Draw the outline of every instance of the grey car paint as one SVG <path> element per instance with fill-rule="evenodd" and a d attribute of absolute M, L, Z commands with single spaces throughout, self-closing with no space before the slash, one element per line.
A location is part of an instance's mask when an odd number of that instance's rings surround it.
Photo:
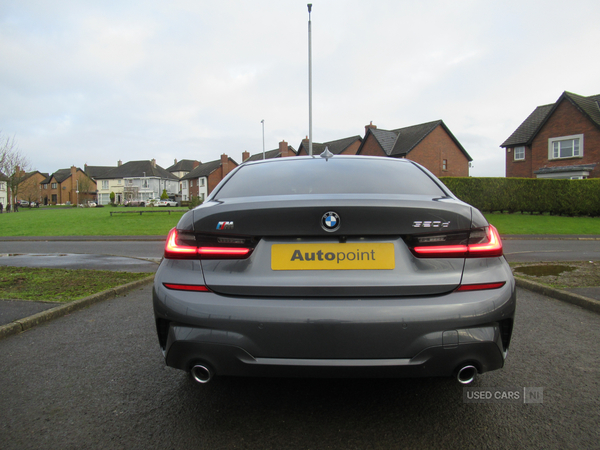
<path fill-rule="evenodd" d="M 428 187 L 430 194 L 338 193 L 322 195 L 318 193 L 222 198 L 218 192 L 244 165 L 224 180 L 202 206 L 184 215 L 177 227 L 186 241 L 241 239 L 254 249 L 247 259 L 186 260 L 164 259 L 156 273 L 153 298 L 159 340 L 167 364 L 185 371 L 200 363 L 216 375 L 267 376 L 357 376 L 361 377 L 398 376 L 451 376 L 461 367 L 471 363 L 481 373 L 503 367 L 509 344 L 516 303 L 515 286 L 510 269 L 503 256 L 479 258 L 421 258 L 414 255 L 409 247 L 411 240 L 443 231 L 450 234 L 488 226 L 487 222 L 480 212 L 457 199 L 429 172 L 409 161 L 394 161 L 395 167 L 421 171 L 437 189 Z M 273 271 L 271 267 L 271 249 L 277 243 L 321 243 L 392 242 L 396 264 L 392 270 L 331 270 Z M 325 231 L 318 220 L 329 210 L 339 213 L 343 224 L 333 234 Z M 460 284 L 504 282 L 503 286 L 495 289 L 455 292 Z M 165 283 L 206 286 L 211 292 L 192 292 L 167 289 Z M 446 230 L 415 227 L 415 222 L 448 222 Z M 382 164 L 382 158 L 362 158 L 359 164 Z M 317 169 L 327 162 L 318 160 L 301 163 Z M 272 161 L 261 167 L 276 169 L 276 165 L 297 163 Z M 233 226 L 220 229 L 218 224 L 225 221 Z M 337 159 L 327 161 L 329 171 Z"/>

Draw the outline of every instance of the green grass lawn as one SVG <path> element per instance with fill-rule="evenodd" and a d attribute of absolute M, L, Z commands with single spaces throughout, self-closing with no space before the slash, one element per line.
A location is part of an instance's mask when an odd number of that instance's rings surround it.
<path fill-rule="evenodd" d="M 92 208 L 63 208 L 42 207 L 38 208 L 21 208 L 18 213 L 0 214 L 0 236 L 44 236 L 127 235 L 131 236 L 140 235 L 166 235 L 170 229 L 175 226 L 187 208 L 134 208 L 114 207 Z M 151 211 L 165 211 L 166 209 L 179 211 L 170 214 L 166 212 L 135 214 L 116 214 L 111 217 L 110 212 Z"/>
<path fill-rule="evenodd" d="M 510 214 L 492 213 L 494 214 L 485 214 L 487 220 L 497 228 L 501 235 L 526 234 L 559 234 L 596 235 L 600 234 L 600 217 L 572 217 L 522 214 L 518 213 Z"/>
<path fill-rule="evenodd" d="M 116 287 L 134 281 L 149 277 L 149 273 L 138 273 L 88 270 L 80 269 L 76 270 L 11 267 L 0 267 L 0 298 L 4 299 L 61 302 L 68 302 Z"/>
<path fill-rule="evenodd" d="M 42 207 L 33 209 L 23 208 L 17 213 L 0 214 L 0 236 L 77 236 L 94 235 L 107 236 L 124 235 L 128 236 L 159 235 L 165 236 L 177 223 L 187 208 L 167 208 L 179 211 L 170 215 L 166 212 L 138 214 L 116 214 L 111 217 L 109 212 L 150 211 L 164 211 L 164 208 L 126 208 L 122 207 L 86 208 L 63 208 Z M 511 214 L 494 213 L 485 215 L 489 222 L 496 226 L 501 234 L 579 234 L 600 235 L 600 218 L 551 216 L 547 215 Z"/>

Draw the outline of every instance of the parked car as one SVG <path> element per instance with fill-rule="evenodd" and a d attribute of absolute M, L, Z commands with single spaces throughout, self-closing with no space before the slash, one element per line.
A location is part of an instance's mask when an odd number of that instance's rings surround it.
<path fill-rule="evenodd" d="M 153 287 L 153 304 L 159 344 L 167 365 L 190 372 L 193 380 L 204 384 L 216 376 L 365 377 L 457 377 L 460 383 L 469 384 L 477 374 L 502 368 L 511 342 L 516 302 L 515 283 L 497 231 L 477 209 L 459 200 L 429 170 L 407 159 L 333 155 L 321 157 L 278 158 L 247 163 L 234 169 L 214 190 L 202 205 L 186 213 L 168 236 Z"/>
<path fill-rule="evenodd" d="M 125 200 L 123 203 L 124 206 L 129 207 L 144 207 L 146 206 L 146 202 L 143 200 Z"/>
<path fill-rule="evenodd" d="M 29 201 L 25 200 L 17 200 L 16 204 L 20 207 L 25 207 L 29 206 Z"/>
<path fill-rule="evenodd" d="M 177 202 L 169 199 L 165 199 L 167 200 L 161 200 L 158 202 L 158 206 L 161 207 L 178 207 Z"/>
<path fill-rule="evenodd" d="M 144 206 L 151 207 L 158 206 L 160 201 L 160 199 L 154 198 L 150 198 L 146 201 L 146 205 Z"/>

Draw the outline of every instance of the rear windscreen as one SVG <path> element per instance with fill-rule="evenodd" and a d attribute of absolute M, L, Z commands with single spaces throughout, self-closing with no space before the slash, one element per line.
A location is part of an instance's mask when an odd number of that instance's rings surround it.
<path fill-rule="evenodd" d="M 428 195 L 438 197 L 446 195 L 442 190 L 427 174 L 411 163 L 387 158 L 333 158 L 326 160 L 322 158 L 306 159 L 292 159 L 241 166 L 216 193 L 215 199 L 261 196 L 282 195 L 338 194 L 395 194 Z"/>

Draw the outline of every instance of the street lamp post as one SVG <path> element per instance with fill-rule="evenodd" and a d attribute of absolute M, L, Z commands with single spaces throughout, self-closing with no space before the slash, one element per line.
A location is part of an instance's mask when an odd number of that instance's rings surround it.
<path fill-rule="evenodd" d="M 262 128 L 263 147 L 263 160 L 266 159 L 265 148 L 265 143 L 264 126 L 264 120 L 265 119 L 261 120 Z"/>
<path fill-rule="evenodd" d="M 312 156 L 313 155 L 312 140 L 312 61 L 311 28 L 311 14 L 312 4 L 309 3 L 308 6 L 309 19 L 308 24 L 308 42 L 309 50 L 308 48 L 309 60 L 309 155 Z"/>

